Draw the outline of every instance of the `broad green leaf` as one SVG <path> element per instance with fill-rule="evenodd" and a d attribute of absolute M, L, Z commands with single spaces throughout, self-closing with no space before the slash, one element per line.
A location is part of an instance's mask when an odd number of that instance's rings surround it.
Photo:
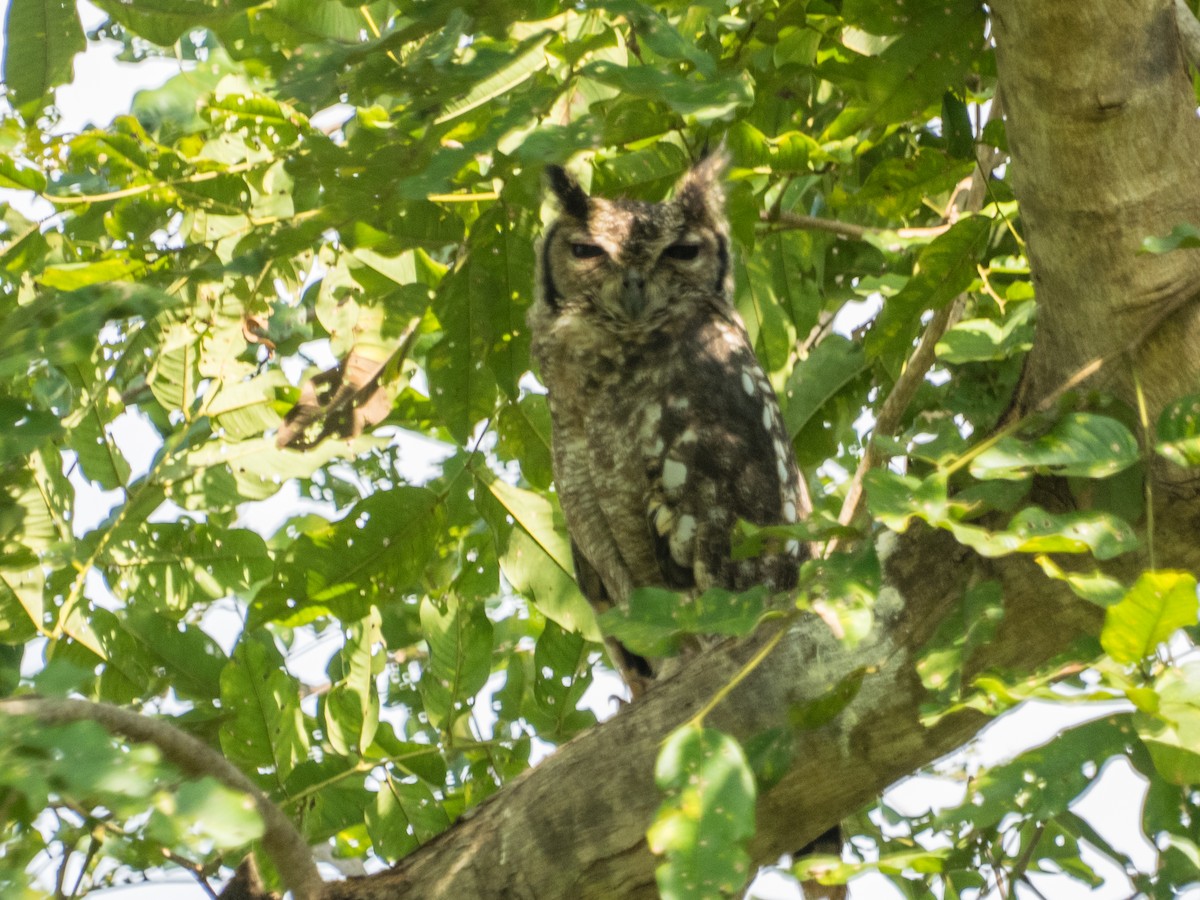
<path fill-rule="evenodd" d="M 39 170 L 18 165 L 8 155 L 0 155 L 0 188 L 40 193 L 46 190 L 47 184 L 45 176 Z M 48 3 L 56 0 L 47 0 Z M 6 254 L 10 248 L 5 249 Z"/>
<path fill-rule="evenodd" d="M 1101 643 L 1106 653 L 1119 663 L 1136 664 L 1151 654 L 1177 630 L 1197 623 L 1197 578 L 1190 573 L 1173 571 L 1145 571 L 1120 602 L 1108 607 L 1101 636 Z"/>
<path fill-rule="evenodd" d="M 945 196 L 965 177 L 969 177 L 975 164 L 973 159 L 969 161 L 949 158 L 942 152 L 924 151 L 910 157 L 887 159 L 873 169 L 863 186 L 852 198 L 853 204 L 868 206 L 878 214 L 890 220 L 902 217 L 911 209 L 920 205 L 924 199 Z"/>
<path fill-rule="evenodd" d="M 922 312 L 942 308 L 965 290 L 977 276 L 976 266 L 989 240 L 992 222 L 981 216 L 970 216 L 959 220 L 947 231 L 937 237 L 918 254 L 913 275 L 899 292 L 886 299 L 882 310 L 864 341 L 864 348 L 869 358 L 875 358 L 901 347 L 907 347 Z"/>
<path fill-rule="evenodd" d="M 655 767 L 656 782 L 666 796 L 646 836 L 652 851 L 667 858 L 656 870 L 657 885 L 664 900 L 682 900 L 686 898 L 731 896 L 739 891 L 751 873 L 746 845 L 755 830 L 756 791 L 753 773 L 741 747 L 733 738 L 715 730 L 686 726 L 673 732 L 664 743 Z"/>
<path fill-rule="evenodd" d="M 1014 306 L 1011 313 L 1000 323 L 987 319 L 971 319 L 960 322 L 946 332 L 936 345 L 937 358 L 949 364 L 1001 360 L 1031 349 L 1033 336 L 1032 319 L 1035 308 L 1034 303 L 1019 303 Z"/>
<path fill-rule="evenodd" d="M 589 640 L 599 641 L 601 636 L 592 610 L 574 582 L 574 565 L 560 510 L 550 497 L 515 487 L 493 476 L 484 476 L 477 472 L 476 505 L 492 529 L 502 570 L 514 589 L 534 602 L 542 613 L 568 630 L 579 632 Z"/>
<path fill-rule="evenodd" d="M 624 94 L 661 103 L 691 123 L 703 125 L 730 118 L 739 108 L 750 103 L 754 97 L 752 81 L 745 72 L 724 75 L 712 81 L 685 77 L 669 70 L 661 70 L 651 67 L 626 68 L 607 61 L 596 61 L 588 64 L 580 71 L 583 76 L 618 89 Z"/>
<path fill-rule="evenodd" d="M 537 394 L 527 394 L 515 403 L 508 403 L 501 407 L 496 424 L 498 435 L 497 453 L 503 458 L 516 460 L 520 463 L 522 476 L 534 487 L 543 490 L 548 489 L 553 480 L 550 437 L 550 419 L 548 406 L 545 396 Z"/>
<path fill-rule="evenodd" d="M 972 779 L 971 788 L 963 804 L 936 814 L 935 828 L 955 827 L 967 822 L 976 828 L 989 828 L 1012 814 L 1044 822 L 1063 812 L 1091 783 L 1100 765 L 1111 756 L 1123 753 L 1132 733 L 1129 714 L 1118 714 L 1065 730 L 1048 743 L 1023 752 L 1010 762 L 988 769 Z"/>
<path fill-rule="evenodd" d="M 372 605 L 379 605 L 418 589 L 423 570 L 433 554 L 443 518 L 438 496 L 424 488 L 400 487 L 374 494 L 356 503 L 341 520 L 303 533 L 294 541 L 276 570 L 276 582 L 260 593 L 250 620 L 255 623 L 281 618 L 299 624 L 330 612 L 351 621 L 369 616 Z"/>
<path fill-rule="evenodd" d="M 1167 669 L 1154 685 L 1158 698 L 1157 709 L 1154 715 L 1139 713 L 1134 717 L 1139 733 L 1150 754 L 1156 768 L 1169 782 L 1190 787 L 1200 783 L 1200 666 L 1193 662 L 1174 669 Z"/>
<path fill-rule="evenodd" d="M 769 790 L 783 779 L 794 762 L 795 752 L 795 739 L 791 730 L 784 728 L 771 728 L 759 733 L 746 741 L 743 749 L 754 775 L 757 791 L 761 794 Z"/>
<path fill-rule="evenodd" d="M 159 523 L 143 522 L 134 527 L 116 532 L 100 562 L 111 571 L 115 588 L 122 594 L 140 596 L 143 602 L 157 609 L 182 614 L 204 602 L 231 596 L 244 597 L 256 586 L 271 577 L 273 564 L 262 538 L 252 531 L 241 529 L 219 529 L 186 520 Z"/>
<path fill-rule="evenodd" d="M 29 408 L 26 404 L 11 398 L 0 398 L 0 464 L 25 457 L 47 441 L 60 435 L 63 430 L 58 417 L 43 410 Z"/>
<path fill-rule="evenodd" d="M 548 61 L 544 48 L 553 36 L 549 31 L 528 39 L 520 45 L 497 57 L 506 61 L 461 97 L 446 105 L 444 112 L 436 119 L 436 124 L 441 124 L 455 119 L 511 91 L 547 65 Z"/>
<path fill-rule="evenodd" d="M 813 730 L 828 724 L 850 704 L 858 694 L 866 673 L 866 669 L 858 668 L 846 675 L 821 696 L 807 703 L 795 704 L 788 709 L 788 720 L 793 729 L 801 731 Z"/>
<path fill-rule="evenodd" d="M 167 845 L 178 843 L 187 835 L 198 836 L 211 841 L 216 848 L 234 850 L 260 838 L 264 830 L 263 822 L 252 796 L 232 790 L 208 776 L 197 781 L 185 781 L 176 791 L 162 793 L 157 797 L 147 829 L 148 836 Z"/>
<path fill-rule="evenodd" d="M 92 285 L 135 278 L 146 271 L 147 267 L 144 262 L 122 257 L 116 257 L 89 263 L 68 263 L 46 267 L 36 278 L 39 283 L 47 287 L 63 291 L 72 291 Z"/>
<path fill-rule="evenodd" d="M 564 741 L 597 722 L 594 712 L 577 708 L 584 693 L 592 683 L 592 676 L 588 660 L 592 648 L 579 633 L 566 631 L 550 620 L 538 638 L 534 654 L 533 710 L 527 710 L 526 715 L 529 721 L 546 740 Z"/>
<path fill-rule="evenodd" d="M 1180 249 L 1200 248 L 1200 228 L 1191 224 L 1180 224 L 1175 226 L 1167 236 L 1154 236 L 1143 238 L 1141 252 L 1146 253 L 1158 254 L 1165 253 Z"/>
<path fill-rule="evenodd" d="M 379 723 L 380 702 L 375 680 L 382 668 L 383 659 L 376 653 L 382 642 L 380 613 L 373 606 L 366 618 L 350 626 L 345 645 L 331 663 L 331 679 L 334 683 L 324 701 L 324 717 L 327 735 L 334 750 L 345 757 L 365 752 L 372 742 Z"/>
<path fill-rule="evenodd" d="M 86 49 L 86 42 L 76 5 L 72 0 L 10 0 L 5 25 L 5 48 L 3 66 L 3 81 L 17 106 L 36 101 L 60 85 L 72 81 L 74 55 Z"/>
<path fill-rule="evenodd" d="M 5 316 L 0 337 L 0 378 L 23 374 L 35 361 L 46 359 L 60 365 L 87 360 L 95 350 L 97 335 L 107 323 L 150 318 L 176 300 L 149 285 L 115 282 L 94 285 L 64 294 L 49 293 Z"/>
<path fill-rule="evenodd" d="M 127 608 L 120 627 L 137 642 L 137 652 L 147 663 L 164 672 L 172 690 L 183 698 L 207 701 L 220 696 L 220 678 L 228 658 L 213 638 L 198 626 L 151 610 L 144 605 Z"/>
<path fill-rule="evenodd" d="M 755 588 L 740 594 L 714 587 L 694 598 L 658 587 L 641 587 L 633 591 L 626 605 L 610 609 L 599 618 L 605 634 L 613 637 L 637 654 L 651 657 L 672 655 L 677 652 L 686 635 L 717 635 L 739 637 L 748 634 L 755 628 L 765 609 L 768 597 L 765 588 Z"/>
<path fill-rule="evenodd" d="M 777 172 L 806 172 L 810 159 L 821 155 L 820 145 L 810 136 L 800 131 L 789 131 L 774 137 L 769 137 L 745 120 L 734 123 L 726 134 L 726 142 L 735 166 L 750 168 L 768 167 Z"/>
<path fill-rule="evenodd" d="M 1139 460 L 1140 450 L 1136 438 L 1124 425 L 1114 419 L 1089 413 L 1077 412 L 1066 415 L 1045 434 L 1029 440 L 1006 436 L 975 457 L 970 464 L 971 474 L 978 478 L 1022 478 L 1032 474 L 1102 478 L 1124 470 Z"/>
<path fill-rule="evenodd" d="M 1048 556 L 1036 556 L 1035 561 L 1047 576 L 1064 582 L 1078 596 L 1106 608 L 1120 601 L 1126 594 L 1124 586 L 1116 579 L 1098 570 L 1087 572 L 1068 571 L 1060 567 Z"/>
<path fill-rule="evenodd" d="M 985 556 L 996 557 L 1016 552 L 1037 553 L 1091 553 L 1099 560 L 1109 559 L 1136 548 L 1137 538 L 1131 527 L 1121 519 L 1110 514 L 1093 512 L 1052 514 L 1037 507 L 1029 507 L 1018 512 L 1004 531 L 992 531 L 964 520 L 972 506 L 947 496 L 945 476 L 937 472 L 923 480 L 877 469 L 869 472 L 865 480 L 869 507 L 876 518 L 888 528 L 903 534 L 912 518 L 920 518 L 932 525 L 950 531 L 957 540 Z"/>
<path fill-rule="evenodd" d="M 102 0 L 96 4 L 118 22 L 145 39 L 162 46 L 171 46 L 187 31 L 194 28 L 218 26 L 240 11 L 255 5 L 254 0 L 231 0 L 227 3 L 211 4 L 194 0 L 137 0 L 133 3 L 120 0 Z"/>
<path fill-rule="evenodd" d="M 1003 599 L 1000 582 L 988 581 L 970 587 L 954 612 L 943 621 L 934 635 L 923 649 L 915 666 L 924 686 L 940 702 L 957 700 L 963 686 L 963 676 L 976 650 L 992 640 L 1004 616 Z"/>
<path fill-rule="evenodd" d="M 945 89 L 960 89 L 984 33 L 983 10 L 971 4 L 955 5 L 917 3 L 906 5 L 905 15 L 894 15 L 881 34 L 900 34 L 876 55 L 863 55 L 845 63 L 827 62 L 820 70 L 823 77 L 845 85 L 854 96 L 821 137 L 822 141 L 843 138 L 870 124 L 877 127 L 914 118 L 930 118 L 934 108 L 939 112 Z"/>
<path fill-rule="evenodd" d="M 1200 465 L 1200 395 L 1190 395 L 1166 405 L 1159 418 L 1156 431 L 1158 442 L 1155 449 L 1158 453 L 1179 466 L 1188 467 Z"/>
<path fill-rule="evenodd" d="M 262 633 L 244 636 L 221 675 L 221 706 L 228 716 L 220 726 L 221 748 L 228 759 L 248 771 L 270 772 L 277 783 L 282 784 L 296 766 L 308 757 L 309 737 L 300 708 L 298 684 L 283 668 L 283 660 L 270 637 Z"/>
<path fill-rule="evenodd" d="M 784 419 L 790 436 L 794 439 L 820 411 L 823 405 L 834 397 L 840 390 L 866 370 L 868 363 L 861 346 L 837 335 L 832 335 L 818 345 L 807 358 L 796 365 L 789 379 L 782 398 Z"/>
<path fill-rule="evenodd" d="M 600 616 L 600 626 L 605 635 L 613 637 L 632 652 L 641 656 L 660 657 L 673 655 L 679 651 L 681 634 L 680 621 L 680 608 L 688 601 L 682 595 L 663 588 L 641 587 L 633 591 L 626 605 L 613 607 Z"/>
<path fill-rule="evenodd" d="M 420 684 L 426 711 L 434 725 L 449 729 L 485 684 L 491 670 L 491 652 L 493 644 L 493 629 L 480 603 L 468 603 L 449 595 L 438 603 L 426 597 L 421 604 L 420 611 L 422 630 L 430 652 L 430 662 L 422 675 Z"/>
<path fill-rule="evenodd" d="M 395 861 L 406 856 L 448 828 L 451 822 L 445 810 L 427 786 L 418 781 L 401 781 L 388 777 L 380 787 L 373 805 L 367 808 L 365 819 L 367 831 L 371 838 L 373 850 L 386 860 Z"/>

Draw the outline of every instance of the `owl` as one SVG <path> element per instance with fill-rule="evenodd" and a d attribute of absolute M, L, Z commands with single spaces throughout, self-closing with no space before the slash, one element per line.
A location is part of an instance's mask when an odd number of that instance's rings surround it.
<path fill-rule="evenodd" d="M 800 552 L 796 545 L 740 562 L 731 558 L 731 532 L 739 517 L 758 524 L 795 523 L 801 510 L 799 475 L 776 398 L 734 305 L 730 242 L 722 182 L 725 158 L 720 152 L 703 159 L 678 182 L 671 200 L 660 203 L 590 197 L 562 167 L 549 167 L 547 180 L 561 210 L 540 243 L 538 294 L 529 314 L 531 349 L 547 392 L 551 417 L 553 475 L 571 540 L 579 586 L 598 612 L 627 604 L 635 588 L 660 585 L 693 597 L 713 585 L 739 591 L 761 583 L 777 591 L 795 586 Z M 610 639 L 609 654 L 636 696 L 658 672 L 658 662 L 639 658 Z"/>

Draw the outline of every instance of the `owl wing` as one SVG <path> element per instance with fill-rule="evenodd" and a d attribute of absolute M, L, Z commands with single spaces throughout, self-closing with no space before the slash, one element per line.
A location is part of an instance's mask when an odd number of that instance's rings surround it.
<path fill-rule="evenodd" d="M 740 562 L 731 559 L 731 532 L 738 518 L 761 524 L 796 522 L 799 503 L 799 474 L 775 396 L 739 322 L 718 321 L 694 335 L 695 346 L 682 355 L 688 364 L 675 375 L 661 412 L 653 442 L 645 448 L 649 480 L 645 513 L 663 584 L 673 588 L 704 590 L 713 585 L 741 591 L 761 582 L 778 591 L 794 585 L 797 557 L 780 551 Z"/>

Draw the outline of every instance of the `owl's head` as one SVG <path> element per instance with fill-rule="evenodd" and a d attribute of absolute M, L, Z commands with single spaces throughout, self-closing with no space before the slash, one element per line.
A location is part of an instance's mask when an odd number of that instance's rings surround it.
<path fill-rule="evenodd" d="M 720 151 L 699 162 L 677 184 L 671 199 L 660 203 L 590 197 L 561 166 L 548 168 L 548 183 L 560 206 L 561 214 L 548 229 L 541 246 L 539 304 L 542 315 L 569 311 L 621 329 L 655 324 L 700 304 L 725 308 L 731 304 L 732 286 L 728 232 L 721 178 L 728 158 Z"/>

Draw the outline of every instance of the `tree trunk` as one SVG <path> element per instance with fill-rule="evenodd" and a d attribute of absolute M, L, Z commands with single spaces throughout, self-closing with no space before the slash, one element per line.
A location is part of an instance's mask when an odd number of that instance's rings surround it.
<path fill-rule="evenodd" d="M 1138 255 L 1142 238 L 1167 234 L 1177 223 L 1200 223 L 1200 124 L 1170 0 L 1051 4 L 1041 0 L 994 0 L 993 24 L 1017 192 L 1038 294 L 1039 328 L 1018 403 L 1028 410 L 1099 356 L 1108 388 L 1133 404 L 1135 376 L 1144 387 L 1152 418 L 1163 404 L 1200 386 L 1200 312 L 1191 302 L 1200 287 L 1200 251 Z M 927 696 L 913 666 L 926 642 L 969 586 L 990 578 L 1002 582 L 1006 614 L 997 634 L 969 667 L 1031 670 L 1098 629 L 1102 612 L 1070 595 L 1026 558 L 982 559 L 944 533 L 916 526 L 903 536 L 885 535 L 879 544 L 887 583 L 877 602 L 875 628 L 861 645 L 847 649 L 814 617 L 801 621 L 707 721 L 742 740 L 786 723 L 789 708 L 821 698 L 853 672 L 866 674 L 854 699 L 830 724 L 797 736 L 794 763 L 784 780 L 760 798 L 752 855 L 760 863 L 794 850 L 877 797 L 894 781 L 964 744 L 987 720 L 977 713 L 957 713 L 927 729 L 918 714 Z M 660 741 L 724 686 L 765 637 L 712 649 L 612 719 L 571 742 L 388 873 L 329 885 L 330 898 L 459 898 L 654 897 L 654 860 L 643 836 L 661 800 L 652 776 Z M 1159 565 L 1200 571 L 1196 504 L 1166 497 L 1157 490 L 1155 549 Z M 1055 510 L 1068 503 L 1048 484 L 1038 486 L 1031 501 Z M 1147 564 L 1143 553 L 1119 560 L 1114 573 L 1131 580 Z"/>

